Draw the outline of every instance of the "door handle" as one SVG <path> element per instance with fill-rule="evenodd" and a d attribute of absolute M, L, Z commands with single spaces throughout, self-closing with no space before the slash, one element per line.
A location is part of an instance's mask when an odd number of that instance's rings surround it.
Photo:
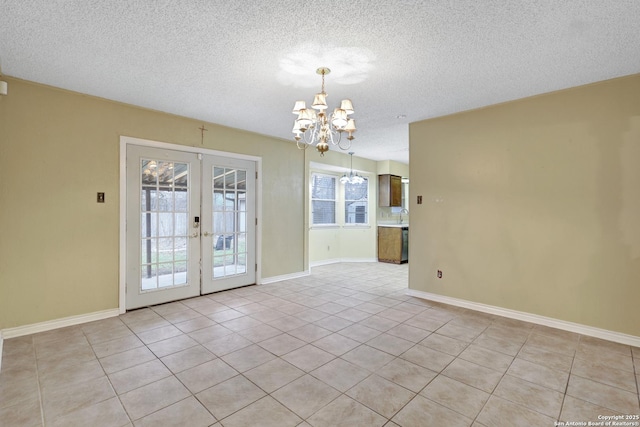
<path fill-rule="evenodd" d="M 213 233 L 205 232 L 202 234 L 206 237 L 213 236 Z"/>
<path fill-rule="evenodd" d="M 187 236 L 190 238 L 196 238 L 200 235 L 197 232 L 193 233 L 194 234 Z"/>

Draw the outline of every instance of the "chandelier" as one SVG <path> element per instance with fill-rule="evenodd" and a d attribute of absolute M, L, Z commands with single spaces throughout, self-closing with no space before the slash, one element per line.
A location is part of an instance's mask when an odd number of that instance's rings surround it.
<path fill-rule="evenodd" d="M 327 115 L 326 111 L 328 107 L 326 101 L 327 94 L 324 87 L 325 75 L 330 74 L 330 69 L 325 67 L 317 68 L 316 73 L 322 75 L 322 83 L 321 92 L 316 94 L 311 108 L 306 108 L 305 101 L 296 101 L 292 113 L 298 115 L 293 128 L 294 138 L 299 149 L 305 149 L 314 144 L 322 157 L 329 148 L 329 143 L 343 150 L 348 150 L 354 137 L 352 133 L 356 131 L 354 119 L 349 117 L 354 111 L 351 100 L 347 99 L 342 100 L 340 108 L 335 108 L 332 114 Z M 343 132 L 347 132 L 346 143 L 342 139 Z"/>
<path fill-rule="evenodd" d="M 351 157 L 351 166 L 349 175 L 345 174 L 340 178 L 340 182 L 343 184 L 349 183 L 352 184 L 360 184 L 364 182 L 365 178 L 353 172 L 353 156 L 354 152 L 350 152 L 348 153 Z"/>

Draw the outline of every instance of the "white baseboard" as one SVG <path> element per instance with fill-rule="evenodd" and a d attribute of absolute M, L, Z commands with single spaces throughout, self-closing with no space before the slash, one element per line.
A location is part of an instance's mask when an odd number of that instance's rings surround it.
<path fill-rule="evenodd" d="M 474 302 L 440 295 L 416 290 L 412 289 L 408 289 L 406 294 L 415 297 L 469 309 L 486 313 L 528 322 L 577 333 L 606 340 L 620 343 L 636 347 L 640 347 L 640 337 L 594 327 L 561 320 L 524 312 Z"/>
<path fill-rule="evenodd" d="M 1 329 L 0 332 L 0 374 L 2 370 L 2 363 L 3 345 L 3 335 Z"/>
<path fill-rule="evenodd" d="M 333 259 L 329 259 L 310 262 L 310 267 L 315 267 L 339 263 L 365 263 L 378 262 L 377 258 L 335 258 Z"/>
<path fill-rule="evenodd" d="M 118 308 L 106 310 L 63 318 L 44 322 L 5 329 L 0 332 L 0 336 L 6 339 L 43 332 L 51 330 L 85 323 L 117 316 L 120 314 Z"/>
<path fill-rule="evenodd" d="M 342 258 L 338 261 L 344 263 L 377 263 L 379 259 L 375 258 Z"/>
<path fill-rule="evenodd" d="M 326 265 L 334 264 L 342 262 L 340 258 L 336 258 L 334 259 L 328 259 L 310 262 L 310 268 Z"/>
<path fill-rule="evenodd" d="M 286 280 L 294 279 L 302 277 L 310 276 L 310 270 L 300 272 L 287 274 L 285 275 L 275 276 L 261 279 L 259 284 L 267 284 L 274 283 Z"/>

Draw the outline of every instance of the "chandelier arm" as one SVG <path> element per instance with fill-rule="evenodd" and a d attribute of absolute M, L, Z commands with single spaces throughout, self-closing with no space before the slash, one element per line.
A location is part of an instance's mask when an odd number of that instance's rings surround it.
<path fill-rule="evenodd" d="M 306 149 L 311 145 L 307 143 L 305 143 L 307 142 L 297 140 L 296 142 L 297 148 L 302 150 Z"/>
<path fill-rule="evenodd" d="M 343 146 L 342 142 L 344 142 L 344 140 L 338 142 L 338 147 L 343 150 L 347 150 L 350 149 L 351 145 L 351 140 L 347 138 L 344 139 L 347 141 L 345 146 Z"/>
<path fill-rule="evenodd" d="M 309 128 L 305 134 L 306 134 L 307 138 L 306 137 L 306 142 L 311 145 L 317 142 L 319 129 L 320 127 L 318 122 L 317 121 L 312 124 L 313 127 Z"/>
<path fill-rule="evenodd" d="M 313 139 L 313 130 L 309 128 L 309 129 L 302 133 L 302 140 L 305 144 L 309 145 L 313 144 L 314 140 Z"/>
<path fill-rule="evenodd" d="M 330 140 L 332 145 L 335 146 L 339 146 L 339 145 L 341 141 L 341 132 L 336 131 L 332 126 L 329 128 L 330 132 Z"/>

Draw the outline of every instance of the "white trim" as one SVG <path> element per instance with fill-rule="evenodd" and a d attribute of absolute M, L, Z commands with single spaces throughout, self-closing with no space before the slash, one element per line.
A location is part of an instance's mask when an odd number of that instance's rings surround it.
<path fill-rule="evenodd" d="M 349 263 L 377 263 L 379 259 L 375 258 L 342 258 L 341 257 L 340 262 Z"/>
<path fill-rule="evenodd" d="M 425 292 L 411 289 L 407 289 L 406 294 L 411 296 L 465 308 L 486 313 L 519 320 L 568 331 L 636 347 L 640 347 L 640 337 L 594 327 L 519 311 L 484 304 Z"/>
<path fill-rule="evenodd" d="M 255 213 L 257 220 L 257 224 L 255 228 L 255 234 L 256 256 L 255 261 L 257 266 L 255 279 L 258 286 L 263 282 L 261 278 L 262 270 L 262 232 L 263 228 L 262 223 L 262 198 L 263 190 L 262 167 L 262 159 L 256 156 L 256 165 L 257 179 L 255 191 L 256 195 L 256 202 Z"/>
<path fill-rule="evenodd" d="M 2 363 L 3 345 L 3 334 L 1 329 L 0 332 L 0 374 L 2 370 Z"/>
<path fill-rule="evenodd" d="M 256 163 L 257 180 L 256 191 L 256 216 L 258 224 L 256 228 L 256 262 L 257 266 L 256 277 L 256 284 L 264 283 L 261 279 L 262 251 L 262 189 L 262 158 L 257 156 L 226 152 L 200 147 L 195 147 L 143 139 L 121 135 L 120 140 L 120 193 L 119 244 L 119 313 L 123 315 L 126 311 L 126 226 L 126 178 L 126 159 L 127 145 L 136 145 L 191 153 L 211 155 L 252 161 Z"/>
<path fill-rule="evenodd" d="M 119 316 L 119 310 L 115 308 L 106 310 L 63 318 L 39 323 L 10 328 L 0 331 L 0 335 L 8 339 L 47 331 L 51 330 L 109 318 Z"/>
<path fill-rule="evenodd" d="M 316 261 L 310 261 L 309 265 L 310 269 L 314 267 L 339 263 L 342 262 L 340 258 L 336 258 L 332 259 L 328 259 Z"/>
<path fill-rule="evenodd" d="M 126 178 L 127 140 L 120 136 L 120 163 L 119 174 L 120 172 L 119 199 L 120 214 L 119 221 L 119 313 L 123 315 L 126 311 L 126 219 L 127 209 L 126 196 L 127 192 L 126 190 L 127 182 Z"/>
<path fill-rule="evenodd" d="M 141 146 L 179 151 L 184 152 L 205 154 L 209 155 L 239 159 L 259 162 L 263 159 L 257 156 L 234 153 L 216 150 L 200 147 L 196 147 L 185 145 L 175 144 L 137 138 L 122 135 L 120 136 L 121 148 L 125 145 L 129 144 Z"/>
<path fill-rule="evenodd" d="M 315 267 L 339 263 L 367 263 L 378 262 L 377 258 L 335 258 L 333 259 L 328 259 L 310 262 L 310 268 Z"/>
<path fill-rule="evenodd" d="M 311 271 L 307 270 L 306 271 L 271 277 L 262 279 L 260 284 L 267 284 L 274 283 L 286 280 L 294 279 L 309 276 Z"/>

